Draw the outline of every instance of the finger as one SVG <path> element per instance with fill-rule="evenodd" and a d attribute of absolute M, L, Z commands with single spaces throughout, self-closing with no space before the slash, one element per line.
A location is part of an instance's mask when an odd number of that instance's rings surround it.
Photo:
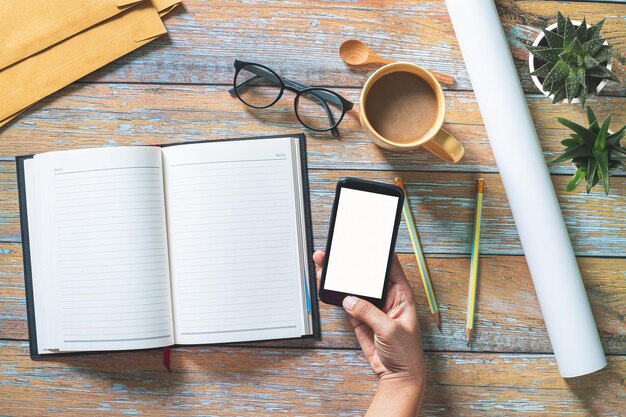
<path fill-rule="evenodd" d="M 408 283 L 405 273 L 397 255 L 398 254 L 394 254 L 394 256 L 390 273 L 390 283 L 397 283 L 404 282 Z"/>
<path fill-rule="evenodd" d="M 415 302 L 415 298 L 413 290 L 406 276 L 402 266 L 396 254 L 394 257 L 390 273 L 390 287 L 402 288 L 401 292 L 405 292 L 411 298 L 413 302 Z"/>
<path fill-rule="evenodd" d="M 314 252 L 313 257 L 315 263 L 317 268 L 316 275 L 316 281 L 318 286 L 320 285 L 322 269 L 323 264 L 325 256 L 325 252 L 319 250 Z"/>
<path fill-rule="evenodd" d="M 398 319 L 403 316 L 406 312 L 410 312 L 414 313 L 417 309 L 417 304 L 413 293 L 408 285 L 403 283 L 395 283 L 390 286 L 387 293 L 383 310 L 385 313 L 393 319 Z"/>
<path fill-rule="evenodd" d="M 350 322 L 354 329 L 355 334 L 359 344 L 363 352 L 368 360 L 374 353 L 375 349 L 374 334 L 371 328 L 368 327 L 365 323 L 361 322 L 353 317 L 352 316 L 348 316 Z"/>
<path fill-rule="evenodd" d="M 376 333 L 384 332 L 386 328 L 393 324 L 393 319 L 392 319 L 379 309 L 369 302 L 353 296 L 348 296 L 344 298 L 343 303 L 344 308 L 349 315 L 364 323 L 372 329 Z"/>
<path fill-rule="evenodd" d="M 323 266 L 325 256 L 325 252 L 320 250 L 318 250 L 314 252 L 313 257 L 316 266 L 321 267 Z"/>

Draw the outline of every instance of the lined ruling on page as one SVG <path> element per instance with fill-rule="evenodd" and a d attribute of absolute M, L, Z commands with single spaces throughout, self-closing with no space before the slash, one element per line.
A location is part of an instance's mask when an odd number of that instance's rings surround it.
<path fill-rule="evenodd" d="M 59 302 L 57 307 L 61 320 L 61 349 L 66 350 L 97 350 L 141 348 L 173 344 L 173 337 L 165 213 L 160 149 L 144 147 L 121 147 L 45 155 L 46 172 L 52 174 L 49 198 L 54 208 L 50 231 L 53 238 L 53 259 Z"/>
<path fill-rule="evenodd" d="M 206 343 L 293 337 L 300 337 L 302 326 L 302 309 L 293 178 L 290 138 L 219 142 L 169 147 L 163 149 L 172 280 L 176 343 Z"/>

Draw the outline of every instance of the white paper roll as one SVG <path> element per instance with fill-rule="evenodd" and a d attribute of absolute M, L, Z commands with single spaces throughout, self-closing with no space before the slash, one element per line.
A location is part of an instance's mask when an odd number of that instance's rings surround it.
<path fill-rule="evenodd" d="M 566 378 L 588 374 L 606 366 L 606 361 L 585 290 L 549 173 L 516 71 L 499 17 L 493 0 L 445 0 L 477 101 L 514 218 L 561 375 Z"/>

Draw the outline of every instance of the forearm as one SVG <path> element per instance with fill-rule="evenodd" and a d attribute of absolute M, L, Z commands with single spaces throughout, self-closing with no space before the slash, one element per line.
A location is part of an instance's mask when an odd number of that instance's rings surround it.
<path fill-rule="evenodd" d="M 402 379 L 397 379 L 381 380 L 379 386 L 372 402 L 366 414 L 366 417 L 416 417 L 422 401 L 425 382 L 423 378 L 419 378 L 408 382 Z"/>

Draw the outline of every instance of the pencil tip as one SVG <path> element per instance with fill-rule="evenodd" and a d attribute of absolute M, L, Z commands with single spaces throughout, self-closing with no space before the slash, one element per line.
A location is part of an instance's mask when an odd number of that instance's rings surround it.
<path fill-rule="evenodd" d="M 467 346 L 470 346 L 470 342 L 472 333 L 472 329 L 466 329 L 466 340 Z"/>
<path fill-rule="evenodd" d="M 435 322 L 440 332 L 442 332 L 441 321 L 440 313 L 439 310 L 437 312 L 433 314 Z"/>

